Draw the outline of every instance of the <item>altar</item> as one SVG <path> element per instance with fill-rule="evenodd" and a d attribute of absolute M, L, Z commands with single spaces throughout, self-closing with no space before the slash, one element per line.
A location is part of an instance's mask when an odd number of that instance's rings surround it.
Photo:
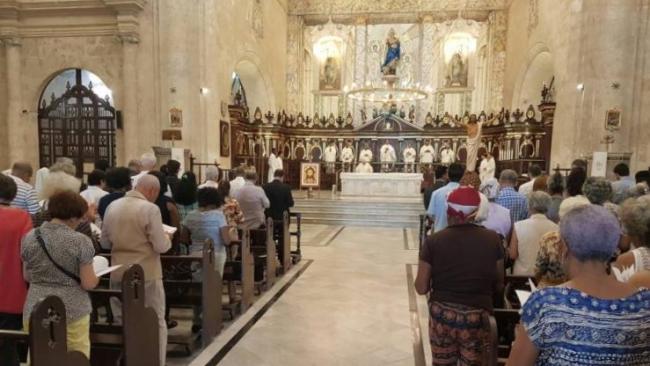
<path fill-rule="evenodd" d="M 423 177 L 422 173 L 341 173 L 340 178 L 342 187 L 341 190 L 341 198 L 364 197 L 382 197 L 405 198 L 419 198 L 421 194 L 420 190 Z"/>

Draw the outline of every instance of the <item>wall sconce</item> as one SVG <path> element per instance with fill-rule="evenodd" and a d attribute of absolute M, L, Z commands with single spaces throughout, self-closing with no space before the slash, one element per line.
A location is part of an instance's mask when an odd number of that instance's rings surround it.
<path fill-rule="evenodd" d="M 583 83 L 579 83 L 578 85 L 577 83 L 576 89 L 579 91 L 583 91 L 585 87 Z"/>
<path fill-rule="evenodd" d="M 205 95 L 209 93 L 209 89 L 205 87 L 201 87 L 200 89 L 200 93 L 201 95 Z"/>

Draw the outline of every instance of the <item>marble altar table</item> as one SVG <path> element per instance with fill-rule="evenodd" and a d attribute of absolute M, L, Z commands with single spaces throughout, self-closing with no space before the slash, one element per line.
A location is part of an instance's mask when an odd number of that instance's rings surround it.
<path fill-rule="evenodd" d="M 341 193 L 341 198 L 350 197 L 383 197 L 406 198 L 420 198 L 420 192 L 423 175 L 419 173 L 341 173 L 340 178 L 342 186 Z"/>

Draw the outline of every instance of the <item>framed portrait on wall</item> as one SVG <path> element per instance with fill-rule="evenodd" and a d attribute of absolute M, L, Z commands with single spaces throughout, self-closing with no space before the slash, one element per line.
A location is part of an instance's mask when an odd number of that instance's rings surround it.
<path fill-rule="evenodd" d="M 172 108 L 169 110 L 170 122 L 170 126 L 173 128 L 182 128 L 183 125 L 182 110 L 178 108 Z"/>
<path fill-rule="evenodd" d="M 318 188 L 320 185 L 320 163 L 301 163 L 300 176 L 300 183 L 301 187 L 313 187 Z"/>
<path fill-rule="evenodd" d="M 620 129 L 621 125 L 621 111 L 618 109 L 611 109 L 607 111 L 606 116 L 606 129 L 609 130 L 616 130 Z"/>
<path fill-rule="evenodd" d="M 228 122 L 222 120 L 220 123 L 220 157 L 230 157 L 230 127 Z"/>

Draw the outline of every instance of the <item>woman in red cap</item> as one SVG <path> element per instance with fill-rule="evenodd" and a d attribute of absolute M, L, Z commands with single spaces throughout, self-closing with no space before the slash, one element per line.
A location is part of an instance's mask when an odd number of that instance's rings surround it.
<path fill-rule="evenodd" d="M 473 223 L 480 204 L 480 197 L 476 189 L 469 187 L 461 187 L 449 193 L 447 214 L 449 226 L 429 237 L 421 248 L 418 272 L 415 282 L 416 291 L 420 294 L 429 294 L 430 323 L 429 332 L 434 365 L 482 365 L 489 345 L 489 315 L 492 310 L 494 293 L 502 293 L 504 277 L 503 261 L 504 255 L 499 236 L 494 232 Z"/>

